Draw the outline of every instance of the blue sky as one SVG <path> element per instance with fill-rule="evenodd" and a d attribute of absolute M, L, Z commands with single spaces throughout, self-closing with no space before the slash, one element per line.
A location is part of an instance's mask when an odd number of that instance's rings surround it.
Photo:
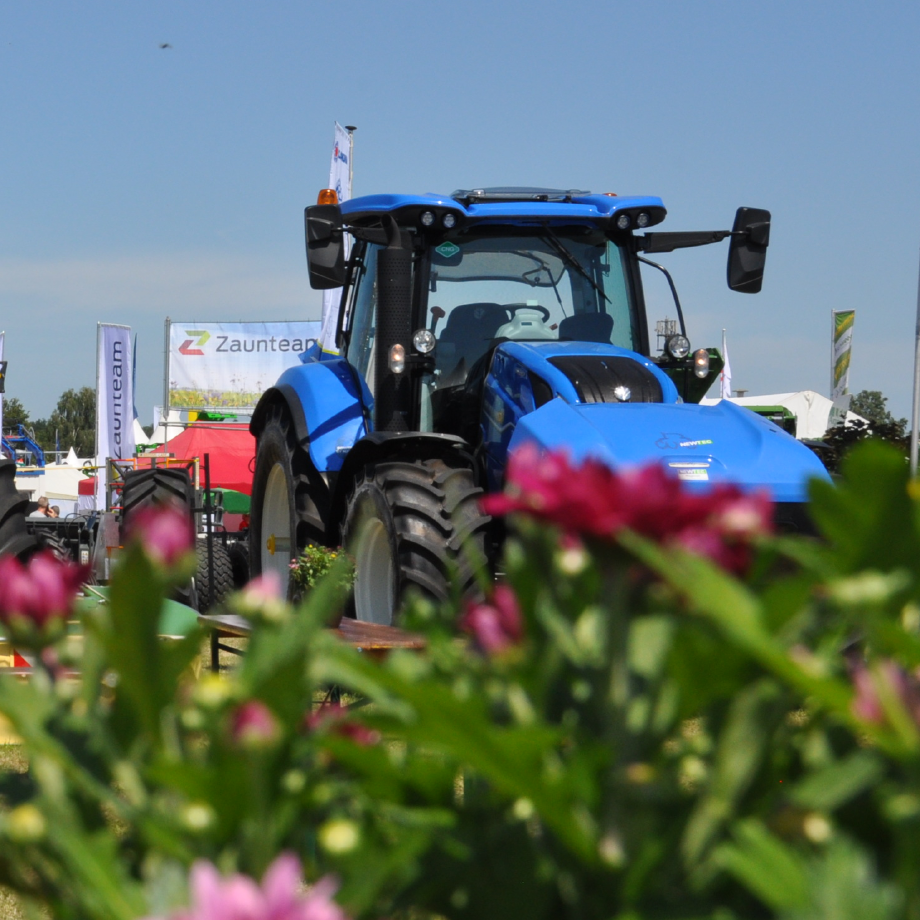
<path fill-rule="evenodd" d="M 0 8 L 0 329 L 5 330 L 9 390 L 37 417 L 49 414 L 63 389 L 93 384 L 96 322 L 127 322 L 138 334 L 138 408 L 143 423 L 163 397 L 163 321 L 318 319 L 321 297 L 308 288 L 301 212 L 327 180 L 334 120 L 356 125 L 355 193 L 444 191 L 483 185 L 538 185 L 661 195 L 670 214 L 662 229 L 723 229 L 741 204 L 771 209 L 773 229 L 763 293 L 754 297 L 731 293 L 725 285 L 726 244 L 662 256 L 678 283 L 693 345 L 717 345 L 727 327 L 734 386 L 758 393 L 829 388 L 831 309 L 857 309 L 850 390 L 881 389 L 896 415 L 910 416 L 920 237 L 919 7 L 915 4 L 678 2 L 351 2 L 81 2 L 5 3 Z M 665 312 L 664 292 L 652 289 L 652 321 Z"/>

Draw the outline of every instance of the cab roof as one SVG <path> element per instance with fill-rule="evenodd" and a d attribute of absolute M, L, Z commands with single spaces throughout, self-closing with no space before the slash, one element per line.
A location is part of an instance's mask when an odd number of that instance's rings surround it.
<path fill-rule="evenodd" d="M 608 222 L 619 210 L 647 210 L 653 216 L 648 225 L 662 221 L 666 213 L 662 200 L 656 196 L 621 196 L 571 189 L 567 190 L 525 187 L 497 187 L 455 191 L 450 196 L 429 193 L 420 195 L 382 194 L 358 197 L 342 203 L 341 210 L 346 223 L 361 224 L 387 213 L 392 213 L 400 223 L 411 222 L 425 209 L 454 212 L 467 225 L 484 221 L 559 219 L 590 223 L 598 221 Z"/>

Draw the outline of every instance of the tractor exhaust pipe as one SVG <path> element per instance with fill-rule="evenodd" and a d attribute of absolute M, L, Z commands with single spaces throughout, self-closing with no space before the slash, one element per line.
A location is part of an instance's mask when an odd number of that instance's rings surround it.
<path fill-rule="evenodd" d="M 399 363 L 391 362 L 395 346 L 401 347 L 404 355 L 408 354 L 412 333 L 411 317 L 412 297 L 411 277 L 412 257 L 411 250 L 403 247 L 399 228 L 393 216 L 387 215 L 384 220 L 389 246 L 379 252 L 377 262 L 378 289 L 375 382 L 375 429 L 379 431 L 408 431 L 411 412 L 411 385 L 403 363 L 398 371 Z"/>

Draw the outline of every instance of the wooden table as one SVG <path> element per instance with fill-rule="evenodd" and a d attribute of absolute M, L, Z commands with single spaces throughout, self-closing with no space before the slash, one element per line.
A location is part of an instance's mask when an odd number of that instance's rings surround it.
<path fill-rule="evenodd" d="M 420 635 L 408 632 L 397 627 L 364 622 L 346 617 L 331 632 L 340 640 L 375 657 L 381 657 L 394 649 L 420 650 L 426 646 L 426 640 Z M 221 643 L 220 639 L 226 637 L 250 637 L 253 623 L 244 617 L 232 614 L 216 615 L 202 614 L 198 617 L 200 624 L 211 632 L 211 671 L 219 671 L 219 652 L 224 651 L 237 655 L 242 654 L 239 649 Z"/>

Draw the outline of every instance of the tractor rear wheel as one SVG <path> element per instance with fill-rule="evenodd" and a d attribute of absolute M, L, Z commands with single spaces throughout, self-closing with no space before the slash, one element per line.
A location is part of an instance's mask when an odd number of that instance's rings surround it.
<path fill-rule="evenodd" d="M 123 522 L 127 524 L 133 514 L 140 509 L 154 506 L 173 505 L 184 509 L 191 515 L 194 502 L 193 488 L 190 478 L 185 470 L 165 468 L 130 470 L 125 474 L 122 496 Z"/>
<path fill-rule="evenodd" d="M 15 487 L 16 464 L 14 460 L 0 460 L 0 555 L 15 555 L 23 561 L 42 548 L 39 540 L 28 532 L 25 511 L 29 501 L 27 496 L 17 491 Z"/>
<path fill-rule="evenodd" d="M 191 480 L 185 470 L 170 468 L 156 468 L 140 470 L 130 470 L 125 474 L 122 495 L 122 532 L 126 532 L 134 515 L 145 508 L 170 505 L 185 510 L 191 517 L 194 506 L 194 491 Z M 190 581 L 187 585 L 172 589 L 173 599 L 193 609 L 198 610 L 198 597 L 194 581 Z"/>
<path fill-rule="evenodd" d="M 485 558 L 485 536 L 491 519 L 479 510 L 478 498 L 483 494 L 469 468 L 452 466 L 441 458 L 410 462 L 384 462 L 366 467 L 349 496 L 342 535 L 345 547 L 355 559 L 354 614 L 358 620 L 392 625 L 408 590 L 414 589 L 438 603 L 451 596 L 451 583 L 463 598 L 478 595 L 477 570 Z"/>
<path fill-rule="evenodd" d="M 325 527 L 317 498 L 323 494 L 324 487 L 310 462 L 308 454 L 298 443 L 290 415 L 285 407 L 279 405 L 271 408 L 265 427 L 259 436 L 251 502 L 250 533 L 250 569 L 252 578 L 274 570 L 281 580 L 283 594 L 293 601 L 297 589 L 290 576 L 290 564 L 297 559 L 307 544 L 326 545 Z"/>

